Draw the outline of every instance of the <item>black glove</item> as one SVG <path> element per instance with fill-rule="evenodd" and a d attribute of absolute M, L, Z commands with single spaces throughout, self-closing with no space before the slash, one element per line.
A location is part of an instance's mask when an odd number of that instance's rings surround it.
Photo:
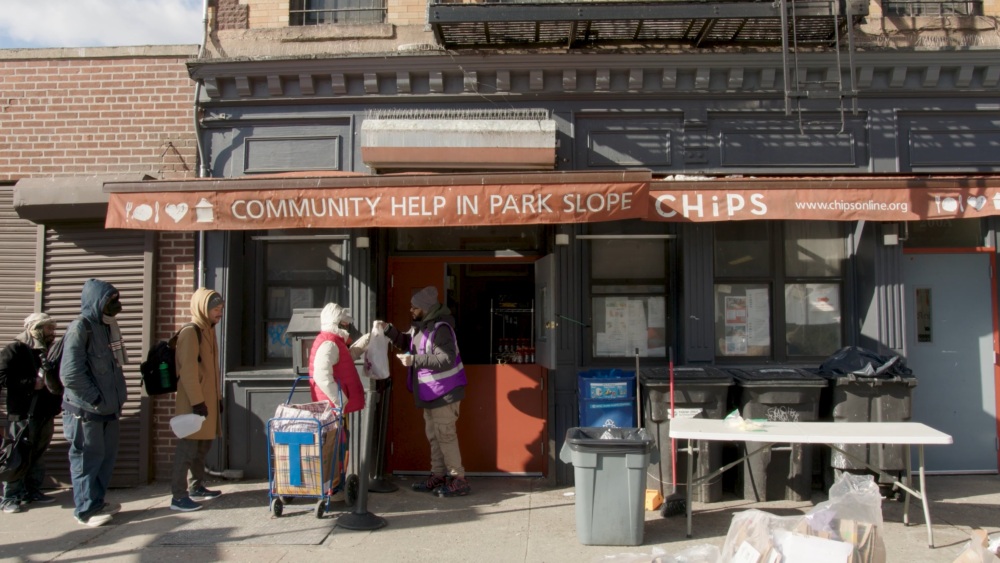
<path fill-rule="evenodd" d="M 222 399 L 220 399 L 219 402 L 219 414 L 222 415 L 224 411 L 224 403 Z"/>
<path fill-rule="evenodd" d="M 192 411 L 194 414 L 202 416 L 207 418 L 209 413 L 206 404 L 202 402 L 192 406 Z"/>

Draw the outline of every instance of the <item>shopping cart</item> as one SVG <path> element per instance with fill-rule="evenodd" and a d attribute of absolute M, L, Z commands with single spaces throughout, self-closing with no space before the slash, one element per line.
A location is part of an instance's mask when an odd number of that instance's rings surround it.
<path fill-rule="evenodd" d="M 275 417 L 267 421 L 269 493 L 269 508 L 275 517 L 281 517 L 285 505 L 299 498 L 317 499 L 314 509 L 317 518 L 321 518 L 330 508 L 331 497 L 343 489 L 346 506 L 353 506 L 358 494 L 359 480 L 356 474 L 346 475 L 349 437 L 346 422 L 339 408 L 333 408 L 326 402 L 291 404 L 297 383 L 308 378 L 304 376 L 295 379 L 287 401 L 279 406 Z"/>

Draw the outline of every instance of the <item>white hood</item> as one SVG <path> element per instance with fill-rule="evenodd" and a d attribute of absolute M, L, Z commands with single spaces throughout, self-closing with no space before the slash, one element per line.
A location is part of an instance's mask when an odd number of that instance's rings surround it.
<path fill-rule="evenodd" d="M 321 324 L 321 330 L 327 332 L 336 332 L 339 328 L 340 323 L 345 322 L 351 323 L 353 320 L 350 309 L 340 307 L 337 303 L 328 303 L 323 309 L 320 316 Z"/>

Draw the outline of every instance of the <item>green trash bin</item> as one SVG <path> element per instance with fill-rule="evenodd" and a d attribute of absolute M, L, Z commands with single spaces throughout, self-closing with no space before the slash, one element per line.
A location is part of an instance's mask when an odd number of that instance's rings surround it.
<path fill-rule="evenodd" d="M 645 516 L 644 507 L 647 469 L 653 441 L 642 428 L 619 428 L 575 427 L 568 429 L 560 455 L 561 460 L 574 466 L 575 495 L 577 536 L 581 544 L 631 546 L 642 545 Z"/>

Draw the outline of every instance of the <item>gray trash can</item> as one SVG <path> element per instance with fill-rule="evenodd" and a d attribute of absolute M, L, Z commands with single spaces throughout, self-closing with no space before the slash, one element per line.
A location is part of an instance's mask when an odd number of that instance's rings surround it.
<path fill-rule="evenodd" d="M 912 412 L 912 390 L 917 384 L 917 378 L 911 375 L 894 375 L 886 377 L 868 377 L 851 374 L 823 375 L 830 380 L 832 420 L 836 422 L 904 422 L 911 420 Z M 837 447 L 883 471 L 902 471 L 906 469 L 905 448 L 901 445 L 863 445 L 837 444 Z M 868 470 L 864 465 L 835 450 L 831 454 L 830 467 L 841 470 Z"/>
<path fill-rule="evenodd" d="M 654 479 L 662 479 L 666 496 L 672 492 L 671 440 L 669 436 L 670 424 L 670 397 L 669 370 L 666 366 L 640 369 L 640 378 L 644 411 L 644 426 L 656 442 L 657 460 L 651 462 L 648 475 Z M 674 404 L 679 416 L 686 416 L 685 411 L 701 410 L 696 418 L 723 419 L 727 413 L 727 399 L 734 379 L 730 374 L 708 366 L 682 366 L 674 368 Z M 694 477 L 701 477 L 721 467 L 723 443 L 718 441 L 697 441 L 694 459 Z M 692 491 L 692 499 L 699 502 L 717 502 L 722 500 L 722 475 L 715 479 L 697 486 Z M 686 442 L 676 442 L 677 452 L 678 490 L 683 491 L 686 474 L 687 454 L 684 448 Z"/>
<path fill-rule="evenodd" d="M 633 546 L 642 545 L 645 519 L 644 506 L 647 468 L 653 441 L 642 428 L 615 428 L 576 427 L 568 429 L 560 455 L 561 460 L 574 466 L 577 539 L 584 545 L 610 545 Z"/>
<path fill-rule="evenodd" d="M 736 381 L 740 414 L 744 419 L 764 419 L 772 421 L 796 421 L 811 422 L 819 420 L 821 392 L 829 384 L 823 377 L 795 368 L 746 368 L 742 369 L 729 369 Z M 757 501 L 786 500 L 802 501 L 811 498 L 812 480 L 812 447 L 804 444 L 774 447 L 770 452 L 756 454 L 744 461 L 742 477 L 744 498 Z M 764 447 L 763 443 L 744 442 L 745 453 L 749 454 Z"/>

